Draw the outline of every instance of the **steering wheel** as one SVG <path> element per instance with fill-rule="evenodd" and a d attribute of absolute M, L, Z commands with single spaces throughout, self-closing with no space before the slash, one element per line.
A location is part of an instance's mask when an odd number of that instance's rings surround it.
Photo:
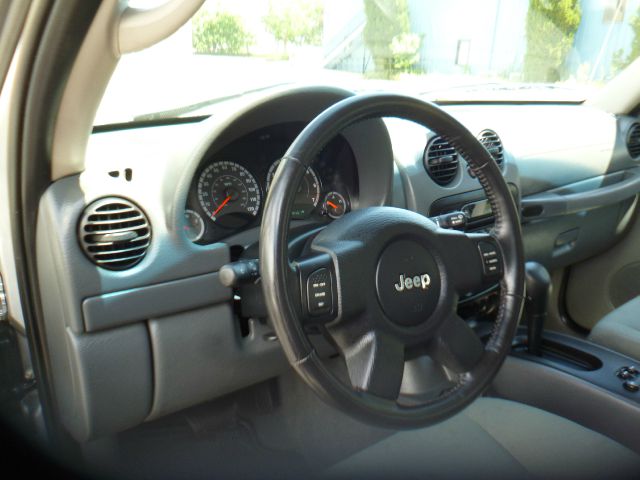
<path fill-rule="evenodd" d="M 515 203 L 495 161 L 481 144 L 463 125 L 433 104 L 408 96 L 389 94 L 370 94 L 350 97 L 330 107 L 312 121 L 293 142 L 280 163 L 266 201 L 260 236 L 260 267 L 267 310 L 288 361 L 304 381 L 324 401 L 365 422 L 387 428 L 419 428 L 446 419 L 464 408 L 484 391 L 498 371 L 510 348 L 524 300 L 524 258 L 519 218 Z M 314 238 L 307 252 L 295 261 L 289 258 L 287 238 L 291 211 L 298 185 L 316 153 L 343 129 L 360 121 L 383 117 L 395 117 L 413 121 L 445 137 L 465 160 L 481 184 L 495 216 L 495 226 L 489 234 L 471 234 L 439 228 L 431 219 L 407 210 L 384 206 L 356 210 L 331 223 Z M 400 394 L 406 352 L 421 349 L 450 376 L 451 382 L 439 395 L 419 403 L 401 401 Z M 455 313 L 459 295 L 500 282 L 499 309 L 490 337 L 484 344 L 468 324 Z M 324 329 L 345 361 L 351 386 L 324 365 L 305 333 L 311 326 Z"/>

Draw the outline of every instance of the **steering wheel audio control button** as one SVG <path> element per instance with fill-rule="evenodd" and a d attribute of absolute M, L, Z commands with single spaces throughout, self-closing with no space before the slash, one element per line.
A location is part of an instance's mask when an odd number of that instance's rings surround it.
<path fill-rule="evenodd" d="M 637 381 L 628 380 L 623 383 L 623 387 L 628 391 L 634 393 L 638 392 L 640 389 L 640 385 Z"/>
<path fill-rule="evenodd" d="M 492 277 L 499 276 L 502 272 L 502 268 L 501 261 L 497 246 L 489 242 L 478 242 L 478 247 L 481 257 L 484 275 Z"/>
<path fill-rule="evenodd" d="M 308 310 L 309 314 L 313 316 L 317 316 L 330 313 L 332 309 L 332 300 L 333 296 L 332 285 L 332 276 L 328 269 L 324 268 L 320 268 L 309 275 L 307 282 Z"/>

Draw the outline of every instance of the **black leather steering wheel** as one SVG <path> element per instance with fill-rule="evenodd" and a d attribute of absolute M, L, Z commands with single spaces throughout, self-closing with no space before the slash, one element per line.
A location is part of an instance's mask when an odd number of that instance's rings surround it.
<path fill-rule="evenodd" d="M 266 201 L 260 235 L 260 266 L 267 311 L 287 358 L 298 374 L 326 402 L 368 423 L 390 428 L 418 428 L 446 419 L 465 407 L 483 392 L 496 374 L 508 352 L 522 310 L 524 290 L 524 260 L 519 217 L 515 204 L 499 168 L 488 152 L 465 127 L 437 106 L 413 97 L 390 94 L 357 95 L 337 103 L 315 118 L 292 143 L 279 165 Z M 392 207 L 372 207 L 354 211 L 331 223 L 316 236 L 304 257 L 290 261 L 287 240 L 291 210 L 298 185 L 316 153 L 343 129 L 361 120 L 392 116 L 416 122 L 445 137 L 464 158 L 481 183 L 495 215 L 495 228 L 488 234 L 469 234 L 439 228 L 433 221 L 417 213 Z M 450 374 L 452 384 L 437 396 L 417 405 L 399 401 L 406 352 L 420 347 Z M 492 332 L 485 345 L 455 310 L 459 295 L 500 281 L 499 308 Z M 310 325 L 326 329 L 345 361 L 351 385 L 347 385 L 324 365 L 304 332 Z"/>

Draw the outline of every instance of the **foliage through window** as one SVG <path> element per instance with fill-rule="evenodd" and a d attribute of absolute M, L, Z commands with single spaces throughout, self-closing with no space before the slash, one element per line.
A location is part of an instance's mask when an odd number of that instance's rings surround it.
<path fill-rule="evenodd" d="M 640 53 L 640 0 L 497 0 L 491 3 L 474 0 L 427 1 L 418 0 L 208 0 L 190 22 L 170 38 L 145 51 L 127 55 L 122 58 L 105 95 L 95 123 L 120 122 L 169 116 L 211 113 L 217 103 L 231 97 L 295 82 L 334 85 L 357 91 L 396 90 L 435 100 L 463 100 L 582 101 L 636 59 Z"/>

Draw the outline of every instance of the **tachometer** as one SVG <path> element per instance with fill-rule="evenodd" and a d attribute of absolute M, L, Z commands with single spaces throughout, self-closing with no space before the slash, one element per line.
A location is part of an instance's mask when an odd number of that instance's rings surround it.
<path fill-rule="evenodd" d="M 204 169 L 199 178 L 197 188 L 198 198 L 203 209 L 216 224 L 223 227 L 232 229 L 242 227 L 253 221 L 258 214 L 261 201 L 260 189 L 254 176 L 244 167 L 234 162 L 228 161 L 221 161 L 213 163 Z"/>
<path fill-rule="evenodd" d="M 317 175 L 311 167 L 308 167 L 306 172 L 300 184 L 295 197 L 292 212 L 292 218 L 297 219 L 303 219 L 308 217 L 318 204 L 321 191 L 321 185 Z M 278 160 L 271 165 L 267 174 L 267 190 L 269 189 L 277 168 L 281 160 Z"/>

